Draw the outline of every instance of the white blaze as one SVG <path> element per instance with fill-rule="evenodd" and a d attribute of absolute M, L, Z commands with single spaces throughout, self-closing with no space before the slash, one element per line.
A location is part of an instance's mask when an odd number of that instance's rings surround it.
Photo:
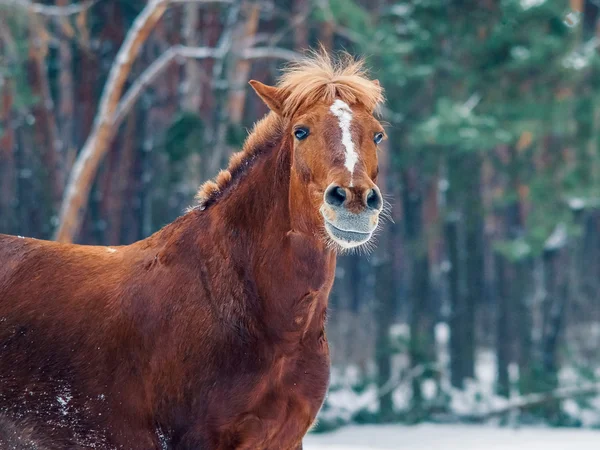
<path fill-rule="evenodd" d="M 342 142 L 345 148 L 345 166 L 352 176 L 356 162 L 358 161 L 358 155 L 355 150 L 350 130 L 350 126 L 353 117 L 351 108 L 344 102 L 338 99 L 330 106 L 330 110 L 339 120 L 339 125 L 342 132 Z"/>

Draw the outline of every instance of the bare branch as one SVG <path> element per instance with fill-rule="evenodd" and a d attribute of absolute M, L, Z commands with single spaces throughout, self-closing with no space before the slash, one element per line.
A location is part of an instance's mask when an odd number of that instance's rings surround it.
<path fill-rule="evenodd" d="M 250 48 L 246 49 L 241 53 L 240 57 L 243 59 L 247 59 L 251 60 L 256 59 L 279 59 L 289 61 L 294 61 L 302 58 L 302 54 L 294 51 L 278 47 L 258 47 L 254 48 Z"/>
<path fill-rule="evenodd" d="M 174 4 L 195 3 L 231 3 L 234 1 L 232 0 L 170 0 L 170 2 L 168 3 Z"/>
<path fill-rule="evenodd" d="M 66 6 L 58 6 L 46 5 L 28 0 L 0 0 L 0 4 L 25 10 L 29 12 L 51 17 L 65 17 L 81 13 L 89 9 L 100 1 L 98 0 L 87 0 L 80 3 Z M 217 3 L 229 3 L 233 0 L 171 0 L 168 2 L 172 4 L 193 3 L 211 3 L 211 1 Z"/>
<path fill-rule="evenodd" d="M 144 89 L 154 81 L 169 65 L 174 60 L 179 57 L 195 59 L 215 58 L 219 56 L 219 52 L 215 49 L 203 47 L 197 48 L 187 47 L 178 45 L 170 48 L 165 52 L 149 66 L 129 89 L 120 102 L 114 116 L 112 125 L 115 130 L 119 127 L 126 116 L 134 105 Z"/>
<path fill-rule="evenodd" d="M 155 81 L 167 68 L 173 61 L 179 58 L 194 59 L 205 59 L 210 58 L 217 59 L 221 59 L 225 56 L 226 48 L 189 47 L 178 45 L 172 47 L 165 52 L 149 66 L 129 89 L 120 102 L 115 112 L 112 124 L 115 130 L 121 125 L 124 119 L 138 100 L 144 89 Z M 259 47 L 246 49 L 241 53 L 240 58 L 249 60 L 269 58 L 287 60 L 296 60 L 303 55 L 293 51 L 277 47 Z"/>
<path fill-rule="evenodd" d="M 54 6 L 37 3 L 27 0 L 0 0 L 0 5 L 4 5 L 17 8 L 23 9 L 31 13 L 52 17 L 65 17 L 78 14 L 89 9 L 96 4 L 100 0 L 88 0 L 81 3 L 67 6 Z"/>

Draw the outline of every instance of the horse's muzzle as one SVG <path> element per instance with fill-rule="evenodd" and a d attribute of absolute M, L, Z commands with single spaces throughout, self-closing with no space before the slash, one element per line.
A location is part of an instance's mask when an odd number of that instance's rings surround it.
<path fill-rule="evenodd" d="M 330 205 L 322 205 L 321 212 L 324 218 L 326 230 L 331 239 L 343 248 L 353 248 L 364 244 L 370 240 L 377 227 L 379 220 L 379 210 L 365 210 L 359 213 L 353 213 L 342 207 L 333 207 Z"/>

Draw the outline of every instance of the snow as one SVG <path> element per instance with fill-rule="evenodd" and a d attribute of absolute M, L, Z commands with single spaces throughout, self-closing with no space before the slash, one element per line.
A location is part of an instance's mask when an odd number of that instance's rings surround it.
<path fill-rule="evenodd" d="M 541 6 L 546 1 L 544 0 L 521 0 L 521 7 L 525 10 L 529 9 L 533 7 Z"/>
<path fill-rule="evenodd" d="M 410 335 L 410 328 L 408 324 L 403 323 L 399 323 L 391 326 L 389 331 L 391 339 L 396 339 L 400 338 L 404 339 L 408 339 Z"/>
<path fill-rule="evenodd" d="M 518 389 L 520 375 L 518 366 L 513 360 L 509 365 L 509 399 L 496 394 L 497 361 L 494 349 L 478 347 L 475 357 L 475 378 L 465 380 L 464 389 L 457 389 L 451 386 L 449 368 L 450 359 L 449 344 L 451 331 L 447 322 L 437 322 L 434 327 L 437 357 L 436 362 L 426 367 L 438 373 L 438 377 L 421 379 L 421 388 L 425 399 L 435 405 L 444 404 L 450 417 L 471 416 L 485 417 L 501 410 L 533 400 L 530 395 L 521 396 Z M 377 386 L 374 381 L 375 367 L 367 367 L 360 370 L 357 366 L 332 367 L 329 391 L 318 417 L 321 430 L 352 423 L 360 418 L 362 413 L 377 413 L 379 406 Z M 394 410 L 400 413 L 410 410 L 412 393 L 411 382 L 422 373 L 426 366 L 412 367 L 405 351 L 392 357 L 393 377 L 384 384 L 383 390 L 391 389 Z M 568 394 L 561 403 L 563 412 L 585 429 L 600 429 L 600 395 L 586 397 L 584 401 L 570 400 Z M 564 364 L 559 373 L 559 386 L 563 393 L 580 390 L 600 382 L 600 367 L 591 367 L 584 371 L 572 362 Z M 594 323 L 587 327 L 578 325 L 577 334 L 571 340 L 589 342 L 588 348 L 583 351 L 592 354 L 596 349 L 593 344 L 600 340 L 600 324 Z M 390 340 L 402 347 L 410 339 L 410 327 L 405 323 L 398 323 L 390 328 Z M 566 225 L 560 224 L 549 239 L 550 246 L 563 246 L 567 236 Z M 517 423 L 521 416 L 511 412 L 508 416 L 511 424 Z M 441 415 L 437 419 L 446 420 Z M 491 420 L 487 424 L 498 422 Z"/>
<path fill-rule="evenodd" d="M 574 197 L 567 200 L 569 206 L 572 210 L 576 210 L 576 211 L 584 209 L 586 205 L 586 203 L 585 199 L 577 197 Z"/>
<path fill-rule="evenodd" d="M 580 70 L 588 66 L 589 60 L 585 56 L 578 52 L 572 52 L 564 58 L 563 63 L 563 67 L 576 70 Z"/>
<path fill-rule="evenodd" d="M 545 250 L 557 250 L 561 248 L 565 245 L 567 238 L 567 232 L 566 227 L 563 223 L 559 223 L 554 230 L 545 243 Z"/>
<path fill-rule="evenodd" d="M 571 28 L 572 28 L 578 25 L 581 19 L 582 14 L 580 12 L 576 11 L 570 11 L 565 17 L 563 21 L 564 24 Z"/>
<path fill-rule="evenodd" d="M 580 70 L 588 66 L 597 53 L 597 49 L 600 45 L 600 39 L 596 38 L 593 38 L 580 47 L 575 49 L 570 53 L 564 57 L 562 63 L 564 67 L 569 69 Z"/>
<path fill-rule="evenodd" d="M 526 60 L 530 58 L 531 53 L 529 49 L 523 46 L 516 46 L 511 49 L 511 55 L 514 59 L 519 60 Z"/>
<path fill-rule="evenodd" d="M 378 408 L 377 397 L 377 390 L 375 384 L 370 384 L 363 392 L 358 393 L 349 388 L 344 388 L 329 393 L 327 397 L 327 408 L 323 408 L 318 417 L 325 420 L 333 420 L 336 418 L 340 418 L 346 422 L 350 421 L 356 413 L 362 409 L 366 409 L 371 412 L 375 412 Z"/>
<path fill-rule="evenodd" d="M 413 6 L 407 3 L 402 3 L 394 5 L 390 9 L 391 13 L 401 17 L 408 17 L 413 10 Z"/>
<path fill-rule="evenodd" d="M 529 450 L 533 449 L 554 450 L 564 450 L 572 448 L 579 450 L 598 450 L 600 441 L 600 431 L 573 429 L 526 428 L 516 429 L 469 425 L 443 425 L 425 424 L 417 426 L 358 426 L 348 427 L 332 433 L 309 435 L 304 439 L 304 450 L 380 450 L 384 449 L 405 450 L 429 450 L 433 449 L 454 450 Z"/>
<path fill-rule="evenodd" d="M 72 399 L 72 395 L 68 389 L 66 389 L 63 395 L 57 397 L 57 400 L 60 405 L 60 410 L 63 415 L 67 415 L 69 412 L 69 403 Z"/>

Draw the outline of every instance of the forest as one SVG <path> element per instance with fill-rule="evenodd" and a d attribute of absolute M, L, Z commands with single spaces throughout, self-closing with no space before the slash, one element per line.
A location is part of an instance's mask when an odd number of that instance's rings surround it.
<path fill-rule="evenodd" d="M 186 211 L 202 182 L 214 177 L 243 142 L 251 126 L 268 111 L 247 83 L 253 78 L 272 85 L 285 64 L 318 47 L 364 57 L 371 72 L 385 89 L 386 103 L 379 112 L 389 137 L 380 151 L 380 184 L 389 208 L 389 219 L 381 225 L 375 248 L 339 257 L 327 328 L 333 362 L 330 391 L 316 431 L 323 431 L 351 423 L 488 422 L 600 427 L 600 53 L 600 2 L 593 0 L 127 0 L 0 0 L 0 233 L 95 245 L 124 245 L 147 237 Z"/>

